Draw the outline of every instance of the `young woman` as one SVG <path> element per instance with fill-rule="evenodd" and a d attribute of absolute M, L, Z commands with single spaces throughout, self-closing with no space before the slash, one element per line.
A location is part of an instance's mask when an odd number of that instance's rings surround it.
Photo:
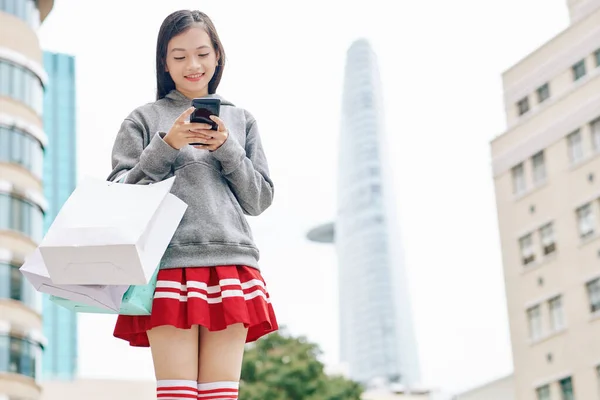
<path fill-rule="evenodd" d="M 156 56 L 157 100 L 134 110 L 123 122 L 113 148 L 111 181 L 125 177 L 124 183 L 147 184 L 176 176 L 172 193 L 188 204 L 188 208 L 161 262 L 151 317 L 118 316 L 114 336 L 128 341 L 133 346 L 150 346 L 157 380 L 157 399 L 237 399 L 244 344 L 279 329 L 258 264 L 259 254 L 245 215 L 259 215 L 272 204 L 274 191 L 256 122 L 248 111 L 236 107 L 216 93 L 225 65 L 225 53 L 214 26 L 208 16 L 198 11 L 181 10 L 173 13 L 165 19 L 159 31 Z M 220 117 L 211 116 L 219 130 L 211 130 L 209 124 L 189 122 L 192 98 L 219 98 L 221 102 Z"/>

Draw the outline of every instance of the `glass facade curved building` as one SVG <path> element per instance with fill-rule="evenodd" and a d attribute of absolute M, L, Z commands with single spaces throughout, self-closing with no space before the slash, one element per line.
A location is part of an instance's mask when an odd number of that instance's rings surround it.
<path fill-rule="evenodd" d="M 344 82 L 339 157 L 337 216 L 334 223 L 314 228 L 308 235 L 309 240 L 335 243 L 339 266 L 340 346 L 341 361 L 347 366 L 350 377 L 369 387 L 399 385 L 413 387 L 420 384 L 420 377 L 417 346 L 413 325 L 399 230 L 395 212 L 397 205 L 392 192 L 389 165 L 384 143 L 383 106 L 381 86 L 376 57 L 368 41 L 362 39 L 353 43 L 347 53 Z"/>
<path fill-rule="evenodd" d="M 48 206 L 43 191 L 43 176 L 44 154 L 47 144 L 47 137 L 43 129 L 43 95 L 47 80 L 37 33 L 38 27 L 53 8 L 53 0 L 0 0 L 0 400 L 36 400 L 41 398 L 40 380 L 42 351 L 46 342 L 43 332 L 41 297 L 20 273 L 19 269 L 25 259 L 36 247 L 43 235 L 44 219 Z"/>
<path fill-rule="evenodd" d="M 44 65 L 49 77 L 44 98 L 44 129 L 48 137 L 48 145 L 46 149 L 44 161 L 44 190 L 49 206 L 44 219 L 44 233 L 48 230 L 62 206 L 74 190 L 76 183 L 76 126 L 75 57 L 65 54 L 44 52 Z M 42 363 L 42 374 L 44 379 L 63 380 L 71 380 L 75 378 L 77 367 L 78 348 L 77 327 L 77 314 L 50 301 L 48 295 L 43 295 L 43 332 L 47 340 Z"/>

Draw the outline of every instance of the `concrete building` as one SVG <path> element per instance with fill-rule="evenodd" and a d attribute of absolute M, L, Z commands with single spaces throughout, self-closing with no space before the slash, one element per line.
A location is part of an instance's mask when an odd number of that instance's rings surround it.
<path fill-rule="evenodd" d="M 43 150 L 47 139 L 42 127 L 43 93 L 47 78 L 42 65 L 42 54 L 37 35 L 37 29 L 53 7 L 53 0 L 0 0 L 0 395 L 0 399 L 38 400 L 40 396 L 39 378 L 41 354 L 43 343 L 40 297 L 28 284 L 18 270 L 27 255 L 34 250 L 42 237 L 44 212 L 47 206 L 43 194 Z"/>
<path fill-rule="evenodd" d="M 416 342 L 396 212 L 397 204 L 393 196 L 384 136 L 382 91 L 376 56 L 368 42 L 361 39 L 353 43 L 347 53 L 343 96 L 338 178 L 337 213 L 334 223 L 317 227 L 308 233 L 308 238 L 316 242 L 335 243 L 339 263 L 340 335 L 341 363 L 347 365 L 349 377 L 370 387 L 374 385 L 400 383 L 409 388 L 420 383 L 420 372 Z"/>
<path fill-rule="evenodd" d="M 113 400 L 146 400 L 156 398 L 156 381 L 130 380 L 90 379 L 77 379 L 72 381 L 60 380 L 48 381 L 43 383 L 43 392 L 41 400 L 104 400 L 108 399 Z"/>
<path fill-rule="evenodd" d="M 44 233 L 48 230 L 60 210 L 76 186 L 76 114 L 75 57 L 65 54 L 44 52 L 44 66 L 49 78 L 44 97 L 44 129 L 49 140 L 44 159 L 44 194 L 49 204 L 44 220 Z M 74 379 L 77 369 L 78 345 L 77 314 L 50 301 L 48 295 L 43 295 L 43 333 L 47 340 L 47 345 L 43 354 L 42 375 L 44 379 Z"/>
<path fill-rule="evenodd" d="M 455 396 L 454 396 L 452 400 L 515 400 L 515 386 L 514 377 L 512 374 L 486 384 L 469 390 Z"/>
<path fill-rule="evenodd" d="M 515 398 L 519 400 L 592 400 L 600 398 L 600 203 L 600 25 L 600 0 L 569 0 L 570 26 L 505 72 L 503 78 L 507 130 L 491 142 L 498 217 L 504 268 L 514 365 Z"/>
<path fill-rule="evenodd" d="M 367 391 L 361 396 L 362 400 L 434 400 L 434 394 L 430 390 L 424 389 L 414 389 L 407 391 L 402 389 L 398 389 L 394 390 L 393 388 L 390 390 L 378 390 L 376 389 Z"/>
<path fill-rule="evenodd" d="M 104 400 L 108 398 L 112 400 L 146 400 L 155 398 L 156 394 L 156 381 L 149 381 L 98 379 L 80 379 L 82 378 L 71 381 L 58 380 L 54 381 L 48 381 L 43 383 L 43 394 L 40 400 Z M 391 391 L 382 391 L 375 390 L 363 393 L 362 400 L 434 400 L 429 391 L 425 390 L 417 390 L 410 392 L 406 392 L 402 390 Z M 243 399 L 243 391 L 241 395 Z"/>

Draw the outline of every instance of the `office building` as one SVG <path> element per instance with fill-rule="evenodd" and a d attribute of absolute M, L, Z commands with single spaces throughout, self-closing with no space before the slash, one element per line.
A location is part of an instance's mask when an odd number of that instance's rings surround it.
<path fill-rule="evenodd" d="M 514 366 L 515 399 L 520 400 L 600 400 L 600 101 L 600 0 L 568 0 L 571 25 L 503 73 L 504 95 L 507 129 L 491 142 L 492 161 L 503 262 Z"/>
<path fill-rule="evenodd" d="M 44 192 L 49 205 L 44 220 L 44 232 L 46 232 L 61 208 L 76 186 L 76 101 L 75 78 L 75 59 L 71 55 L 44 52 L 44 66 L 48 76 L 48 82 L 44 96 L 44 129 L 48 138 L 44 161 Z M 63 379 L 70 380 L 75 377 L 77 369 L 77 351 L 78 347 L 77 314 L 50 301 L 48 295 L 43 295 L 43 333 L 47 340 L 47 345 L 44 351 L 42 365 L 42 375 L 44 379 Z"/>
<path fill-rule="evenodd" d="M 42 390 L 38 383 L 42 349 L 45 340 L 42 333 L 41 298 L 24 279 L 18 270 L 24 260 L 37 246 L 43 235 L 43 220 L 47 205 L 43 192 L 43 152 L 47 142 L 43 127 L 43 92 L 48 79 L 43 67 L 42 53 L 37 35 L 38 27 L 50 12 L 53 6 L 53 0 L 0 0 L 0 399 L 38 400 Z"/>
<path fill-rule="evenodd" d="M 384 137 L 382 94 L 376 56 L 369 43 L 362 38 L 353 43 L 347 53 L 343 94 L 341 135 L 340 139 L 337 202 L 337 215 L 334 223 L 317 227 L 308 233 L 308 238 L 316 242 L 335 243 L 339 267 L 340 341 L 341 362 L 347 365 L 349 377 L 371 387 L 379 387 L 399 383 L 409 387 L 417 385 L 420 379 L 417 345 L 415 337 L 396 213 L 397 204 L 394 200 Z"/>

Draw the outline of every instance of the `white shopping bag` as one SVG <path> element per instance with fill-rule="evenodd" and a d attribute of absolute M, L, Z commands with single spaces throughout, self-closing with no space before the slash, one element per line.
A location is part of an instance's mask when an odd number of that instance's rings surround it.
<path fill-rule="evenodd" d="M 161 259 L 187 208 L 186 204 L 175 196 L 169 193 L 175 179 L 173 177 L 164 181 L 149 185 L 122 184 L 89 178 L 80 183 L 61 209 L 39 247 L 53 284 L 132 285 L 143 285 L 148 283 Z"/>
<path fill-rule="evenodd" d="M 36 249 L 31 255 L 27 257 L 20 271 L 33 286 L 38 291 L 80 303 L 113 311 L 118 313 L 121 306 L 124 293 L 128 290 L 129 285 L 62 285 L 53 283 L 50 278 L 39 249 Z"/>

